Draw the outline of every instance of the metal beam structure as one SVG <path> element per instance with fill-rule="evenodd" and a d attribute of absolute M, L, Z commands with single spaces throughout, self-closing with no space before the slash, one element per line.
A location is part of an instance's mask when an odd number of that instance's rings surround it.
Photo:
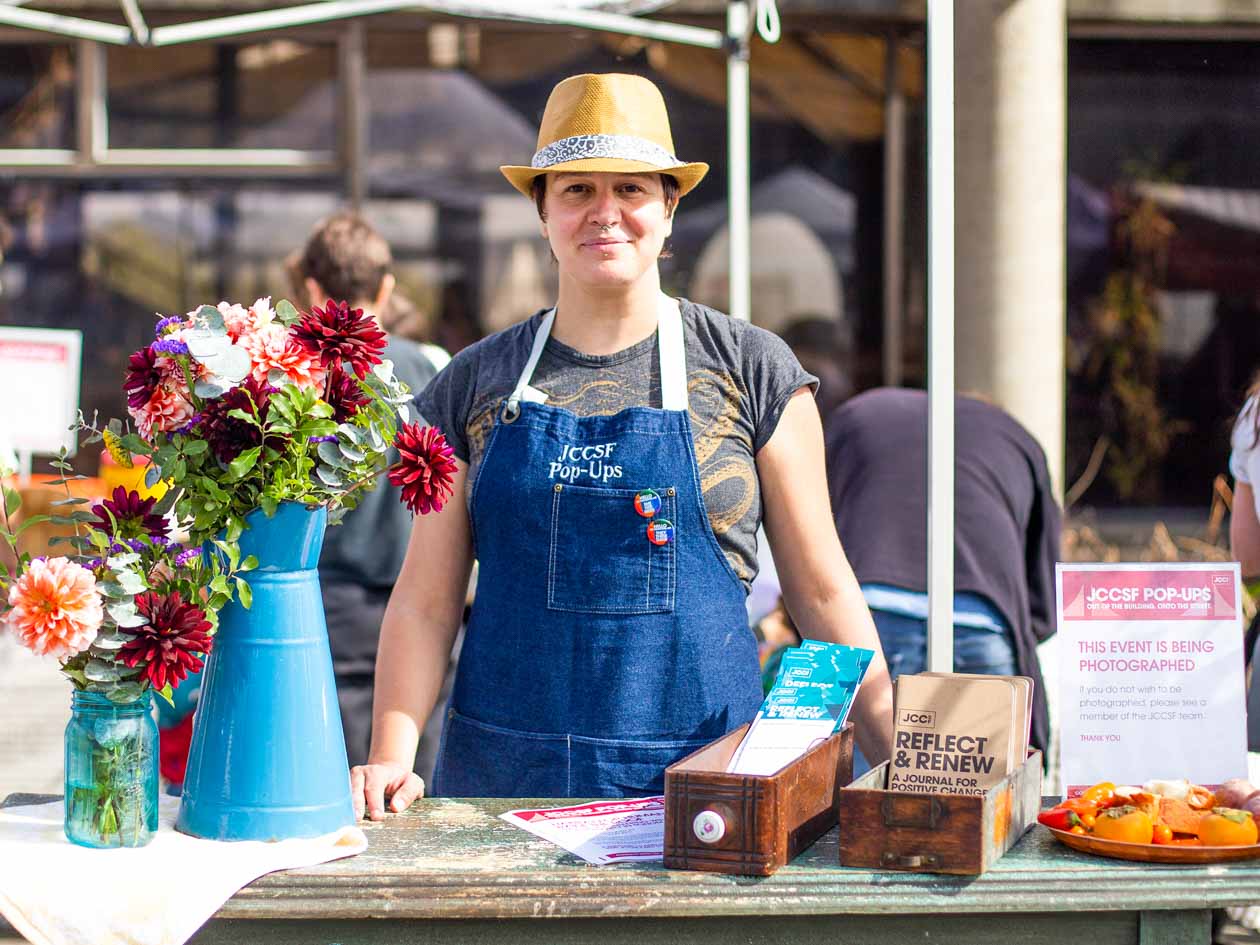
<path fill-rule="evenodd" d="M 727 34 L 728 203 L 728 312 L 733 318 L 748 321 L 751 315 L 750 231 L 751 227 L 750 195 L 749 48 L 751 23 L 749 5 L 743 0 L 731 0 L 728 5 Z"/>
<path fill-rule="evenodd" d="M 928 388 L 928 588 L 929 604 L 927 662 L 929 671 L 953 672 L 954 496 L 954 4 L 955 0 L 928 0 Z"/>
<path fill-rule="evenodd" d="M 883 204 L 883 330 L 882 345 L 884 386 L 901 386 L 903 375 L 904 273 L 904 232 L 906 145 L 906 103 L 901 87 L 900 61 L 901 43 L 896 30 L 889 32 L 886 38 L 883 169 L 884 173 Z"/>

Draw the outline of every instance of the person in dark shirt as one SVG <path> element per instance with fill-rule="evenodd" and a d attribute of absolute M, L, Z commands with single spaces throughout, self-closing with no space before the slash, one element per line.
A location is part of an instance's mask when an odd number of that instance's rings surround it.
<path fill-rule="evenodd" d="M 411 530 L 411 513 L 401 501 L 397 489 L 382 476 L 374 490 L 366 493 L 338 527 L 328 529 L 320 559 L 319 569 L 349 764 L 358 766 L 366 761 L 370 739 L 376 651 L 385 607 L 402 565 Z M 346 301 L 376 318 L 387 309 L 395 284 L 390 249 L 385 239 L 360 216 L 342 212 L 319 224 L 291 265 L 291 275 L 306 304 L 322 307 L 330 300 Z M 417 396 L 437 372 L 419 344 L 391 334 L 382 357 L 393 362 L 395 375 Z M 389 463 L 398 459 L 391 447 Z"/>
<path fill-rule="evenodd" d="M 1031 743 L 1045 751 L 1049 737 L 1047 705 L 1035 646 L 1055 633 L 1055 563 L 1059 556 L 1061 520 L 1043 450 L 1029 432 L 999 407 L 962 395 L 955 400 L 955 528 L 954 669 L 958 672 L 1026 675 L 1036 683 Z M 869 391 L 846 402 L 824 419 L 829 490 L 836 526 L 875 621 L 892 676 L 926 669 L 927 609 L 927 457 L 928 401 L 924 391 L 885 388 Z"/>

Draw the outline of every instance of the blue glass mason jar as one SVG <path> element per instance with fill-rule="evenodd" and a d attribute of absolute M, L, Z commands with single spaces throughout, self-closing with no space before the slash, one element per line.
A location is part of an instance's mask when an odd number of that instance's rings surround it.
<path fill-rule="evenodd" d="M 115 703 L 99 693 L 74 691 L 72 702 L 72 714 L 65 732 L 65 835 L 71 843 L 95 848 L 145 846 L 158 830 L 158 785 L 159 775 L 158 728 L 150 710 L 151 698 L 149 691 L 132 703 Z"/>

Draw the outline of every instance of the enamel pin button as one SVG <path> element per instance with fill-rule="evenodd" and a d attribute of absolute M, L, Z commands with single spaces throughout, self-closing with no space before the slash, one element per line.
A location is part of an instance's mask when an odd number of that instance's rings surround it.
<path fill-rule="evenodd" d="M 674 525 L 666 519 L 653 520 L 648 526 L 647 531 L 648 540 L 654 545 L 662 546 L 667 544 L 674 540 Z"/>

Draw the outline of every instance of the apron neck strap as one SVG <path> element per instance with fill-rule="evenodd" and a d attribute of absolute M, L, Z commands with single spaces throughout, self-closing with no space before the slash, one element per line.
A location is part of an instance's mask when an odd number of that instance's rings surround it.
<path fill-rule="evenodd" d="M 661 293 L 658 304 L 658 341 L 663 409 L 678 411 L 688 409 L 684 337 L 681 313 L 677 301 Z M 519 413 L 521 400 L 528 399 L 527 390 L 554 325 L 556 311 L 554 308 L 545 313 L 535 336 L 529 357 L 506 406 L 506 415 L 514 419 Z"/>

